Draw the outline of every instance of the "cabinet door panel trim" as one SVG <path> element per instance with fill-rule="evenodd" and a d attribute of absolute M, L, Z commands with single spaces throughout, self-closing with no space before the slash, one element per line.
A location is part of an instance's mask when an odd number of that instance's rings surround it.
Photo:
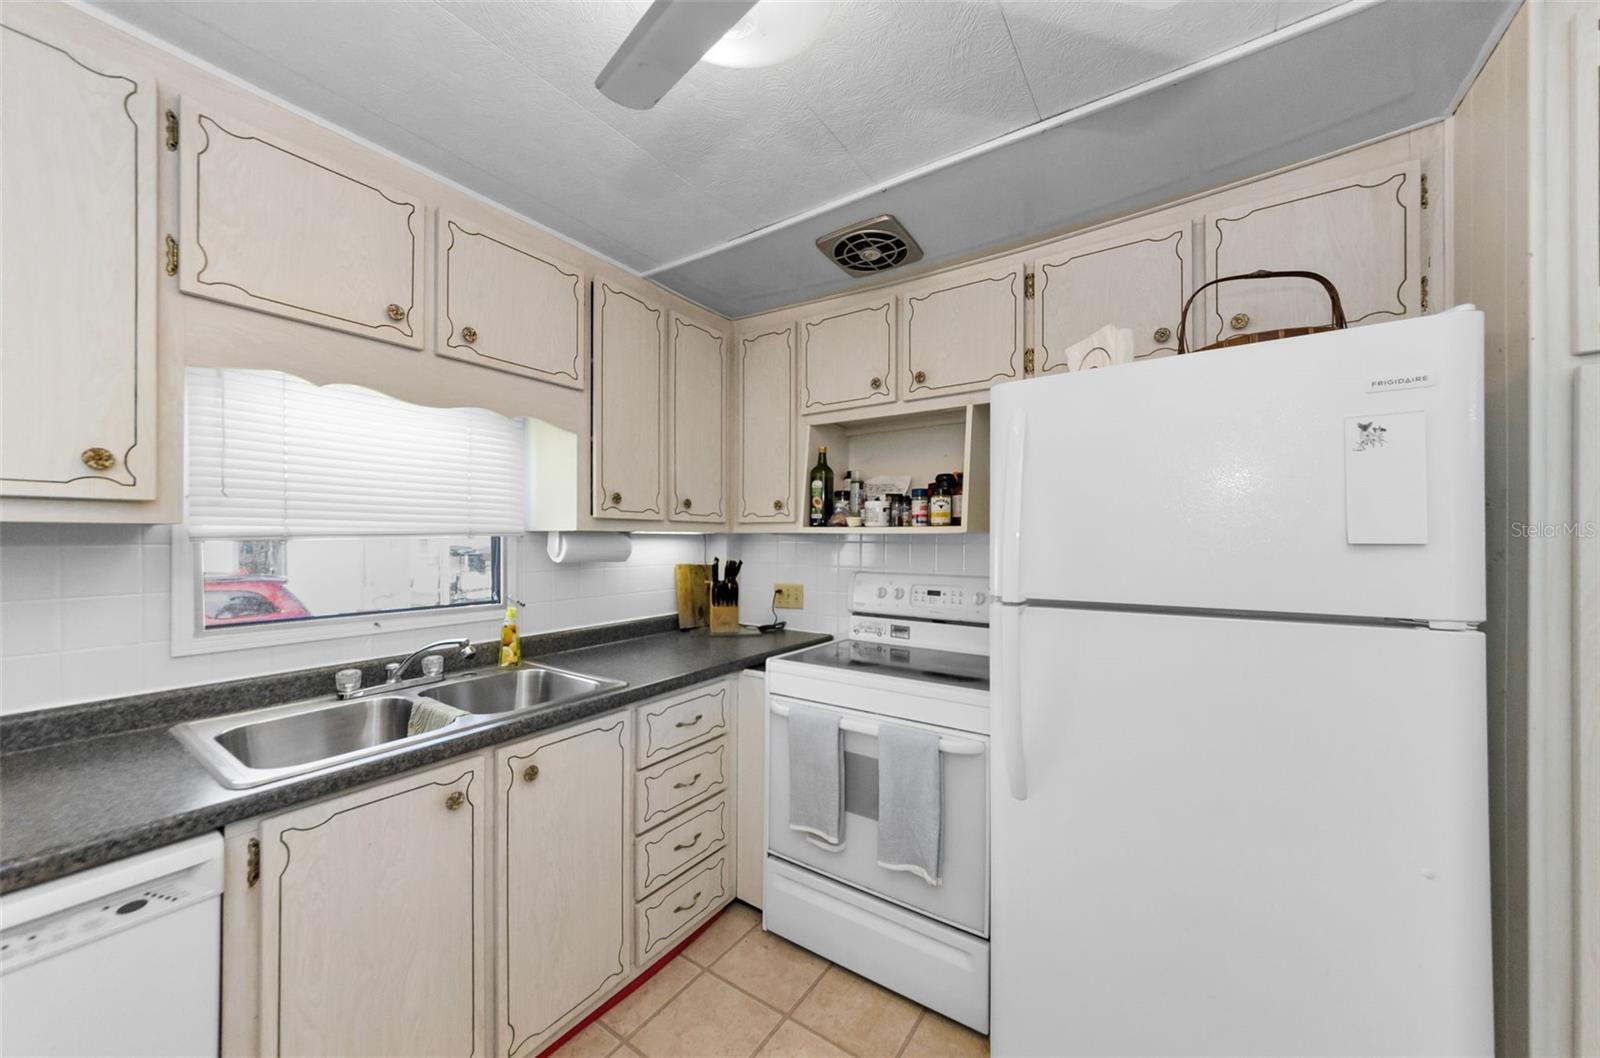
<path fill-rule="evenodd" d="M 482 231 L 469 228 L 448 217 L 444 223 L 450 236 L 448 245 L 444 248 L 442 265 L 445 275 L 444 289 L 445 301 L 444 321 L 447 325 L 445 346 L 472 354 L 472 359 L 489 360 L 505 365 L 519 373 L 525 372 L 546 376 L 555 383 L 581 388 L 581 346 L 574 349 L 570 371 L 548 372 L 523 363 L 486 353 L 459 339 L 460 328 L 453 319 L 450 297 L 449 258 L 455 247 L 457 233 L 485 239 L 553 270 L 561 276 L 572 279 L 573 306 L 575 330 L 580 336 L 583 330 L 582 311 L 582 274 L 568 269 L 556 261 L 522 249 Z"/>
<path fill-rule="evenodd" d="M 135 99 L 143 87 L 138 79 L 129 75 L 98 69 L 60 46 L 14 27 L 0 24 L 0 28 L 55 52 L 88 73 L 107 80 L 125 82 L 129 88 L 122 100 L 122 110 L 133 131 L 132 167 L 134 176 L 132 192 L 133 267 L 132 272 L 132 388 L 131 440 L 123 450 L 116 471 L 108 473 L 75 474 L 62 478 L 4 477 L 1 481 L 29 485 L 69 486 L 81 482 L 97 481 L 119 488 L 138 490 L 142 482 L 130 458 L 141 443 L 142 410 L 153 412 L 153 384 L 141 398 L 140 359 L 154 354 L 155 322 L 154 234 L 156 227 L 154 194 L 141 185 L 157 178 L 154 147 L 141 139 L 142 127 L 134 111 Z M 153 135 L 157 103 L 153 98 L 138 101 Z M 58 493 L 53 490 L 45 495 L 90 496 L 86 493 Z M 6 494 L 27 495 L 6 490 Z"/>
<path fill-rule="evenodd" d="M 299 314 L 331 321 L 378 337 L 387 330 L 408 339 L 407 345 L 415 348 L 418 335 L 413 323 L 418 304 L 421 255 L 418 245 L 418 222 L 419 203 L 398 199 L 381 188 L 273 142 L 262 135 L 231 130 L 214 116 L 196 110 L 193 129 L 202 137 L 203 145 L 193 154 L 193 173 L 184 173 L 193 180 L 193 193 L 184 197 L 183 208 L 191 245 L 201 258 L 198 266 L 185 264 L 181 274 L 195 285 L 224 287 L 238 291 L 249 299 L 288 311 L 289 318 L 300 319 Z M 406 211 L 406 226 L 411 242 L 411 268 L 410 287 L 401 320 L 375 323 L 343 316 L 325 309 L 301 305 L 256 292 L 241 284 L 224 279 L 208 279 L 204 277 L 211 264 L 204 242 L 202 201 L 205 191 L 201 158 L 213 148 L 212 128 L 220 133 L 240 142 L 254 142 L 371 192 L 393 206 Z"/>
<path fill-rule="evenodd" d="M 504 786 L 506 825 L 497 839 L 503 844 L 509 841 L 511 830 L 510 820 L 516 799 L 513 795 L 524 762 L 531 762 L 542 751 L 569 741 L 595 734 L 614 734 L 623 760 L 619 771 L 623 804 L 627 804 L 628 787 L 631 781 L 631 768 L 627 765 L 628 749 L 625 741 L 626 715 L 620 713 L 612 724 L 602 727 L 585 727 L 563 737 L 544 742 L 524 754 L 508 755 L 505 759 Z M 514 1055 L 531 1040 L 546 1034 L 570 1015 L 573 1009 L 585 1007 L 627 972 L 625 956 L 628 938 L 628 902 L 619 897 L 618 949 L 616 956 L 616 969 L 575 1007 L 561 1011 L 548 1023 L 519 1036 L 513 1021 L 509 1002 L 501 1015 L 511 1032 L 512 1044 L 506 1053 Z M 509 955 L 512 944 L 511 915 L 507 907 L 502 938 L 505 948 L 506 995 L 515 995 L 515 988 L 511 981 L 512 960 Z M 502 898 L 507 900 L 515 890 L 512 885 L 510 856 L 503 854 L 504 868 Z M 629 828 L 625 823 L 619 827 L 623 864 L 627 862 L 626 846 L 631 843 Z"/>
<path fill-rule="evenodd" d="M 605 474 L 609 445 L 599 444 L 595 479 L 598 485 L 596 500 L 598 504 L 597 516 L 605 516 L 607 512 L 622 516 L 640 517 L 648 515 L 661 516 L 661 493 L 662 477 L 660 469 L 661 445 L 664 441 L 661 417 L 662 358 L 664 333 L 662 324 L 663 310 L 651 305 L 627 291 L 613 287 L 604 280 L 599 280 L 600 297 L 594 311 L 598 320 L 603 317 L 610 295 L 614 294 L 630 300 L 652 315 L 656 334 L 656 383 L 657 395 L 653 433 L 658 447 L 654 454 L 657 461 L 656 491 L 649 505 L 625 508 L 611 502 L 612 491 Z M 603 324 L 599 332 L 601 347 L 596 354 L 603 359 L 596 381 L 596 394 L 603 411 L 605 385 L 604 381 L 605 333 Z M 602 424 L 604 415 L 597 415 Z M 604 425 L 598 433 L 603 435 Z"/>
<path fill-rule="evenodd" d="M 1020 265 L 1007 275 L 982 277 L 927 291 L 908 297 L 904 325 L 906 336 L 907 360 L 904 369 L 907 399 L 917 392 L 932 394 L 945 390 L 961 391 L 985 388 L 1000 379 L 1013 379 L 1022 377 L 1019 359 L 1023 351 L 1020 310 L 1011 312 L 1013 332 L 1010 341 L 1013 350 L 1008 359 L 1009 371 L 993 373 L 986 378 L 970 378 L 944 385 L 916 381 L 917 369 L 911 357 L 914 346 L 912 339 L 912 327 L 918 302 L 926 301 L 938 295 L 987 283 L 1008 283 L 1012 297 L 1020 303 L 1022 297 L 1017 287 L 1022 278 L 1022 269 Z"/>
<path fill-rule="evenodd" d="M 1407 317 L 1413 310 L 1404 300 L 1404 287 L 1414 279 L 1410 270 L 1412 248 L 1410 226 L 1413 219 L 1404 195 L 1411 173 L 1404 169 L 1374 183 L 1366 183 L 1356 180 L 1297 196 L 1261 204 L 1235 216 L 1227 215 L 1210 217 L 1209 227 L 1212 238 L 1207 254 L 1213 271 L 1218 271 L 1218 261 L 1226 236 L 1223 225 L 1240 223 L 1257 213 L 1347 191 L 1358 190 L 1376 190 L 1395 183 L 1394 198 L 1403 218 L 1401 229 L 1401 278 L 1394 291 L 1395 309 L 1384 308 L 1371 310 L 1359 316 L 1349 316 L 1347 324 L 1353 326 L 1375 316 Z M 1209 311 L 1215 322 L 1215 329 L 1205 341 L 1217 341 L 1226 333 L 1227 322 L 1222 316 L 1220 298 L 1213 294 Z"/>
<path fill-rule="evenodd" d="M 1173 240 L 1173 254 L 1179 265 L 1178 288 L 1175 292 L 1174 317 L 1179 314 L 1188 296 L 1189 266 L 1183 255 L 1183 244 L 1186 231 L 1183 225 L 1164 237 L 1150 236 L 1098 247 L 1057 260 L 1042 262 L 1037 269 L 1039 277 L 1036 304 L 1042 306 L 1051 281 L 1051 270 L 1062 270 L 1077 262 L 1103 254 L 1142 244 L 1161 244 Z M 1051 363 L 1052 347 L 1047 331 L 1047 316 L 1041 308 L 1038 312 L 1038 333 L 1036 342 L 1042 355 L 1036 369 L 1037 373 L 1044 374 L 1063 364 L 1059 361 Z M 1176 353 L 1176 342 L 1172 341 L 1158 345 L 1148 353 L 1136 354 L 1136 359 L 1147 358 L 1161 352 Z M 1110 356 L 1111 352 L 1102 346 L 1090 351 L 1103 352 Z M 1171 333 L 1176 334 L 1176 322 Z"/>
<path fill-rule="evenodd" d="M 640 734 L 641 760 L 652 765 L 658 757 L 664 757 L 706 741 L 727 728 L 727 686 L 707 690 L 685 698 L 675 698 L 664 702 L 653 711 L 640 710 L 641 729 Z M 686 705 L 700 700 L 715 701 L 716 720 L 715 724 L 677 743 L 664 741 L 673 731 L 660 732 L 661 744 L 657 745 L 658 732 L 654 723 Z"/>
<path fill-rule="evenodd" d="M 768 338 L 782 337 L 785 343 L 791 378 L 790 400 L 792 405 L 793 393 L 792 384 L 795 348 L 794 330 L 792 326 L 740 338 L 740 450 L 741 454 L 740 493 L 740 520 L 787 521 L 794 519 L 794 482 L 795 478 L 794 431 L 792 423 L 786 423 L 784 459 L 785 477 L 785 495 L 773 499 L 783 506 L 770 509 L 751 510 L 749 502 L 751 498 L 745 486 L 745 466 L 749 461 L 750 440 L 747 430 L 749 419 L 744 410 L 749 404 L 749 373 L 747 366 L 751 346 Z"/>
<path fill-rule="evenodd" d="M 870 404 L 874 402 L 893 402 L 895 396 L 887 383 L 893 378 L 893 361 L 895 341 L 895 298 L 892 293 L 884 303 L 855 308 L 802 322 L 801 345 L 802 370 L 801 375 L 802 397 L 802 411 L 810 413 L 815 409 L 826 410 L 830 408 Z M 860 396 L 848 396 L 830 401 L 812 398 L 810 383 L 810 349 L 812 329 L 833 321 L 862 314 L 879 314 L 883 314 L 883 324 L 888 333 L 888 340 L 884 343 L 883 366 L 877 375 L 885 384 L 882 389 Z"/>
<path fill-rule="evenodd" d="M 718 493 L 715 510 L 693 511 L 682 506 L 684 491 L 678 479 L 679 464 L 676 433 L 679 425 L 680 403 L 677 398 L 678 373 L 677 348 L 681 332 L 685 328 L 692 328 L 714 341 L 719 367 L 716 407 L 724 410 L 726 406 L 724 389 L 726 365 L 724 336 L 674 314 L 671 356 L 672 372 L 673 427 L 674 435 L 672 442 L 673 472 L 672 488 L 673 500 L 673 517 L 705 521 L 721 521 L 724 517 L 724 498 L 727 486 L 724 445 L 716 445 L 717 475 L 723 486 Z"/>
<path fill-rule="evenodd" d="M 468 817 L 471 826 L 476 830 L 478 805 L 472 794 L 472 784 L 476 776 L 475 763 L 465 765 L 465 770 L 453 779 L 428 781 L 372 799 L 335 810 L 314 825 L 283 828 L 276 836 L 283 851 L 284 861 L 276 879 L 278 926 L 273 933 L 277 948 L 275 971 L 277 976 L 277 1000 L 274 1004 L 275 1019 L 272 1053 L 279 1053 L 281 1048 L 284 992 L 282 978 L 283 954 L 282 947 L 284 932 L 281 926 L 283 919 L 284 880 L 293 864 L 293 849 L 288 840 L 289 835 L 317 830 L 343 815 L 432 787 L 451 790 L 465 779 L 467 784 L 458 791 L 464 795 L 464 805 L 470 809 Z M 478 977 L 481 954 L 478 945 L 479 910 L 477 905 L 478 885 L 469 885 L 470 920 L 472 924 L 471 994 L 476 997 L 478 993 Z M 478 1024 L 479 1005 L 475 1000 L 472 1004 L 472 1042 L 468 1054 L 475 1057 L 480 1028 Z M 476 879 L 478 870 L 478 842 L 475 837 L 471 842 L 471 875 Z"/>

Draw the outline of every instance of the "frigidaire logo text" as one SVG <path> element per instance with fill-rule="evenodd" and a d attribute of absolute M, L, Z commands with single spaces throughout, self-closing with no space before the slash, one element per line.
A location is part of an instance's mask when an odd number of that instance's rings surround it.
<path fill-rule="evenodd" d="M 1430 383 L 1430 378 L 1427 374 L 1417 375 L 1397 376 L 1389 378 L 1371 380 L 1370 389 L 1380 389 L 1422 385 Z"/>

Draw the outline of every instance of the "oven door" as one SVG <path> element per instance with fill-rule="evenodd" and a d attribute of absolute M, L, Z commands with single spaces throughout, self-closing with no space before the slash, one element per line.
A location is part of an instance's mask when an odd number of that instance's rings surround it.
<path fill-rule="evenodd" d="M 767 834 L 770 853 L 983 937 L 988 934 L 988 738 L 968 733 L 898 720 L 890 721 L 868 713 L 811 703 L 802 703 L 840 714 L 844 751 L 844 804 L 843 849 L 827 851 L 789 827 L 789 759 L 787 714 L 796 700 L 769 695 L 767 766 Z M 878 745 L 876 734 L 880 724 L 894 722 L 941 733 L 942 801 L 941 885 L 934 887 L 912 872 L 888 870 L 877 865 Z"/>

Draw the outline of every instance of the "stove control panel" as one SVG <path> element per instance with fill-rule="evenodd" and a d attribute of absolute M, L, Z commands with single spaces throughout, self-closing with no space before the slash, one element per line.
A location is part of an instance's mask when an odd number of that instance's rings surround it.
<path fill-rule="evenodd" d="M 983 577 L 906 573 L 878 573 L 864 571 L 856 574 L 852 587 L 851 610 L 856 615 L 868 614 L 905 617 L 984 625 L 989 623 L 989 584 Z"/>

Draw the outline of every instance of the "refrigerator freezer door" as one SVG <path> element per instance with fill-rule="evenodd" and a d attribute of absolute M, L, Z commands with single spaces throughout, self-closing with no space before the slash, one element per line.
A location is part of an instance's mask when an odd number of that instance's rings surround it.
<path fill-rule="evenodd" d="M 1473 623 L 1484 619 L 1482 315 L 1472 309 L 1440 315 L 1001 385 L 993 390 L 995 499 L 992 534 L 994 590 L 1007 601 L 1034 600 Z"/>
<path fill-rule="evenodd" d="M 1473 632 L 1027 607 L 996 635 L 1018 635 L 1022 671 L 997 679 L 997 693 L 1020 692 L 1027 800 L 1014 799 L 1003 751 L 993 759 L 992 1048 L 995 1055 L 1489 1055 L 1492 1037 L 1483 638 Z M 1006 744 L 1010 711 L 996 704 L 994 739 Z"/>

